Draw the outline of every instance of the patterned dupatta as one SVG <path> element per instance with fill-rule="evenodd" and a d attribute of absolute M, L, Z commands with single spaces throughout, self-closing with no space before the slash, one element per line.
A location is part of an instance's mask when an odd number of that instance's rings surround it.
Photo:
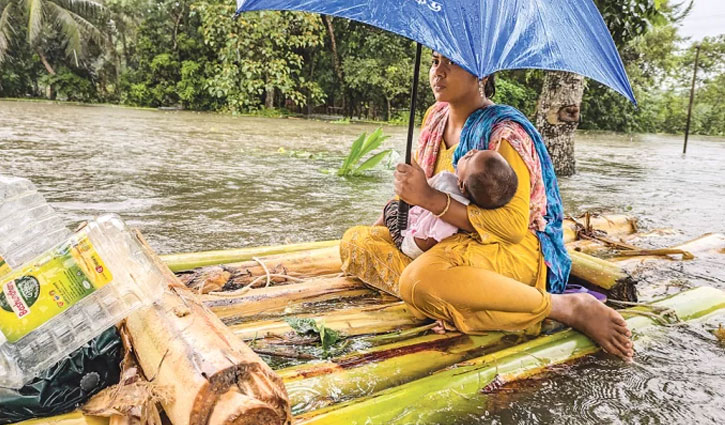
<path fill-rule="evenodd" d="M 520 155 L 529 169 L 531 181 L 530 219 L 529 228 L 539 239 L 542 252 L 548 269 L 547 278 L 547 291 L 554 293 L 564 292 L 571 268 L 571 262 L 563 242 L 563 209 L 557 181 L 551 160 L 539 133 L 526 117 L 513 107 L 502 105 L 492 105 L 476 111 L 469 116 L 462 131 L 459 144 L 454 153 L 453 166 L 469 149 L 498 149 L 501 139 L 491 140 L 492 133 L 499 130 L 507 121 L 517 123 L 528 137 L 511 137 L 510 144 Z M 448 103 L 439 102 L 430 107 L 418 141 L 417 160 L 428 178 L 432 177 L 449 113 Z M 521 143 L 529 138 L 534 143 L 532 147 L 529 143 Z M 517 128 L 511 128 L 515 133 Z"/>
<path fill-rule="evenodd" d="M 492 105 L 476 111 L 469 116 L 462 130 L 459 143 L 454 154 L 453 162 L 455 166 L 460 158 L 471 149 L 488 149 L 497 147 L 490 144 L 491 134 L 496 126 L 508 121 L 519 124 L 533 142 L 533 150 L 521 143 L 512 143 L 512 147 L 520 154 L 530 172 L 533 183 L 532 190 L 530 228 L 538 237 L 547 268 L 547 290 L 552 293 L 562 293 L 566 286 L 571 268 L 571 260 L 564 245 L 562 224 L 563 220 L 563 208 L 553 164 L 541 136 L 530 121 L 518 109 L 505 105 Z M 493 141 L 496 145 L 500 141 Z"/>
<path fill-rule="evenodd" d="M 431 178 L 433 175 L 448 117 L 449 113 L 448 103 L 442 102 L 438 102 L 431 107 L 424 118 L 424 125 L 418 140 L 418 147 L 416 153 L 416 161 L 425 172 L 426 178 Z"/>

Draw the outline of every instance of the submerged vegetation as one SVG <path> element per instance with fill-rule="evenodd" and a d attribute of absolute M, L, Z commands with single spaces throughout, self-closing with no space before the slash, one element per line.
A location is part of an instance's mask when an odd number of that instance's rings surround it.
<path fill-rule="evenodd" d="M 341 166 L 337 171 L 337 176 L 355 176 L 360 175 L 376 166 L 392 152 L 392 149 L 385 150 L 373 155 L 369 158 L 360 163 L 366 155 L 379 148 L 383 141 L 390 137 L 382 134 L 382 128 L 378 128 L 368 136 L 364 131 L 353 143 L 350 152 L 344 160 Z"/>
<path fill-rule="evenodd" d="M 222 0 L 88 0 L 68 2 L 53 0 L 0 0 L 0 97 L 37 97 L 86 102 L 101 102 L 150 107 L 176 107 L 185 109 L 260 114 L 274 117 L 281 113 L 318 114 L 330 117 L 344 116 L 343 124 L 353 117 L 398 122 L 407 121 L 409 83 L 412 75 L 414 47 L 410 40 L 355 22 L 324 16 L 286 12 L 248 12 L 233 21 L 234 1 Z M 616 4 L 598 3 L 619 47 L 640 104 L 637 110 L 622 97 L 592 80 L 583 100 L 581 128 L 620 131 L 679 133 L 684 129 L 695 44 L 678 36 L 675 24 L 687 7 L 680 7 L 678 14 L 668 12 L 681 1 L 627 0 Z M 725 35 L 706 39 L 701 43 L 700 68 L 691 130 L 698 134 L 725 135 L 725 107 L 721 105 L 725 83 Z M 495 101 L 511 104 L 532 117 L 544 77 L 543 71 L 511 71 L 498 74 Z M 423 89 L 419 103 L 418 118 L 433 100 L 431 92 Z"/>
<path fill-rule="evenodd" d="M 342 339 L 340 333 L 325 326 L 324 321 L 318 322 L 311 318 L 303 318 L 289 317 L 284 320 L 289 324 L 292 329 L 300 335 L 314 334 L 319 335 L 320 341 L 323 351 L 327 352 L 329 348 Z"/>

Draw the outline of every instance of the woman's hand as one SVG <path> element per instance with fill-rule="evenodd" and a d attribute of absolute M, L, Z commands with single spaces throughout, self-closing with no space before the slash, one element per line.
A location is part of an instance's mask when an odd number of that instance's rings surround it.
<path fill-rule="evenodd" d="M 410 205 L 422 206 L 422 208 L 433 194 L 434 190 L 429 185 L 425 173 L 414 160 L 411 165 L 403 164 L 397 164 L 394 176 L 395 180 L 394 183 L 395 193 L 403 200 Z"/>

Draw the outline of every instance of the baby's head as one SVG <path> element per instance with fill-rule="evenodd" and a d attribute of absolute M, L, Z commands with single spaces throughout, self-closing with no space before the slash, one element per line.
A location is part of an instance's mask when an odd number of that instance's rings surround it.
<path fill-rule="evenodd" d="M 457 166 L 458 181 L 460 190 L 475 204 L 482 208 L 489 209 L 499 208 L 509 202 L 517 191 L 518 180 L 514 171 L 508 163 L 498 152 L 490 150 L 478 150 L 472 149 L 459 159 Z"/>

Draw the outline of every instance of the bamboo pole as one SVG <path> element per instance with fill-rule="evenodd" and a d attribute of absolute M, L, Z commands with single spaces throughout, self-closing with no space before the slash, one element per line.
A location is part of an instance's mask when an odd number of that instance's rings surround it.
<path fill-rule="evenodd" d="M 582 284 L 595 290 L 603 292 L 609 297 L 613 299 L 627 301 L 637 301 L 636 282 L 629 273 L 624 270 L 618 265 L 608 261 L 579 252 L 570 249 L 568 250 L 572 263 L 570 282 Z"/>
<path fill-rule="evenodd" d="M 222 423 L 236 423 L 234 415 L 241 407 L 235 409 L 227 408 L 224 403 L 240 401 L 238 397 L 227 395 L 230 391 L 242 394 L 251 405 L 243 407 L 249 412 L 248 419 L 260 424 L 285 424 L 290 422 L 290 412 L 286 392 L 280 378 L 248 347 L 196 299 L 161 262 L 145 243 L 139 233 L 139 238 L 147 253 L 163 269 L 169 287 L 160 301 L 149 307 L 137 311 L 126 318 L 126 327 L 141 368 L 150 381 L 162 387 L 171 394 L 170 400 L 162 401 L 165 412 L 174 425 L 208 424 L 212 415 Z M 230 416 L 222 419 L 219 412 L 228 412 Z M 265 409 L 259 408 L 260 403 L 264 403 Z"/>
<path fill-rule="evenodd" d="M 330 247 L 313 249 L 272 256 L 255 258 L 251 261 L 227 264 L 222 267 L 216 266 L 203 267 L 180 275 L 186 286 L 200 288 L 203 293 L 219 289 L 226 285 L 237 286 L 246 286 L 250 285 L 258 287 L 267 285 L 267 282 L 281 283 L 299 277 L 312 277 L 324 275 L 341 273 L 341 262 L 338 245 Z"/>
<path fill-rule="evenodd" d="M 401 302 L 391 303 L 369 307 L 349 309 L 327 313 L 302 315 L 297 317 L 308 317 L 323 322 L 326 327 L 339 332 L 345 336 L 386 333 L 391 331 L 413 327 L 426 321 L 414 317 L 407 307 Z M 286 322 L 279 320 L 265 320 L 232 325 L 228 326 L 239 338 L 247 340 L 272 336 L 281 336 L 295 332 Z"/>
<path fill-rule="evenodd" d="M 512 335 L 504 341 L 506 334 L 499 331 L 480 336 L 465 335 L 458 333 L 451 333 L 418 337 L 405 341 L 364 350 L 325 362 L 299 365 L 277 371 L 285 382 L 294 414 L 322 408 L 345 399 L 357 398 L 424 377 L 435 371 L 472 357 L 479 356 L 488 351 L 514 344 L 519 338 Z"/>
<path fill-rule="evenodd" d="M 238 296 L 232 296 L 226 293 L 207 295 L 201 297 L 204 304 L 221 319 L 237 318 L 262 313 L 279 312 L 290 306 L 305 303 L 375 294 L 374 292 L 366 288 L 360 280 L 349 277 L 339 277 L 341 278 L 312 279 L 296 284 L 251 289 Z"/>
<path fill-rule="evenodd" d="M 701 46 L 700 44 L 696 44 L 696 52 L 693 70 L 693 74 L 692 83 L 689 100 L 687 117 L 686 124 L 684 141 L 683 146 L 683 154 L 685 154 L 687 150 L 687 146 L 690 127 L 692 108 L 694 102 L 695 92 L 695 88 L 698 65 L 699 57 Z"/>
<path fill-rule="evenodd" d="M 337 256 L 337 264 L 334 262 L 339 240 L 328 241 L 224 250 L 164 255 L 160 256 L 173 272 L 186 271 L 205 266 L 227 264 L 240 268 L 253 268 L 255 275 L 263 274 L 261 268 L 255 269 L 260 264 L 250 261 L 255 257 L 273 257 L 264 259 L 266 263 L 276 261 L 303 275 L 308 273 L 323 274 L 335 272 L 339 272 L 339 252 Z M 591 216 L 588 220 L 589 228 L 603 232 L 610 236 L 618 236 L 630 234 L 636 232 L 636 220 L 626 215 L 603 215 Z M 577 239 L 577 230 L 586 224 L 581 217 L 576 219 L 566 218 L 563 223 L 564 239 L 566 243 L 571 242 Z M 297 257 L 291 254 L 321 249 L 318 254 L 324 252 L 323 248 L 329 248 L 328 253 L 332 253 L 332 257 L 314 257 L 305 259 L 304 255 Z M 299 258 L 299 263 L 289 267 L 284 261 L 288 261 L 292 264 Z M 325 272 L 320 271 L 322 263 L 328 268 Z M 315 261 L 323 261 L 316 265 Z"/>
<path fill-rule="evenodd" d="M 525 378 L 540 372 L 549 366 L 566 362 L 598 351 L 599 347 L 582 334 L 570 329 L 551 335 L 537 338 L 531 341 L 459 364 L 455 367 L 397 387 L 381 391 L 365 398 L 333 406 L 296 417 L 296 424 L 378 424 L 435 423 L 441 413 L 450 412 L 452 406 L 478 396 L 483 392 L 494 390 L 497 385 Z M 709 287 L 701 287 L 652 303 L 657 308 L 673 309 L 681 320 L 694 320 L 719 310 L 725 308 L 725 292 Z M 628 314 L 626 309 L 624 313 L 630 329 L 636 336 L 657 323 L 649 316 Z M 632 310 L 646 311 L 646 308 L 638 307 Z M 483 403 L 486 399 L 474 399 Z"/>
<path fill-rule="evenodd" d="M 289 253 L 327 247 L 337 246 L 340 241 L 323 241 L 319 242 L 312 242 L 282 245 L 221 250 L 162 255 L 161 258 L 173 272 L 178 272 L 205 266 L 212 265 L 234 263 L 251 260 L 254 257 L 258 257 Z"/>
<path fill-rule="evenodd" d="M 718 233 L 706 233 L 696 238 L 678 245 L 668 248 L 669 250 L 684 251 L 696 257 L 725 254 L 725 235 Z M 671 260 L 674 258 L 667 255 L 661 255 L 627 256 L 621 256 L 612 258 L 608 261 L 614 262 L 623 267 L 628 267 L 650 261 L 655 260 Z M 680 255 L 675 255 L 675 260 Z"/>

